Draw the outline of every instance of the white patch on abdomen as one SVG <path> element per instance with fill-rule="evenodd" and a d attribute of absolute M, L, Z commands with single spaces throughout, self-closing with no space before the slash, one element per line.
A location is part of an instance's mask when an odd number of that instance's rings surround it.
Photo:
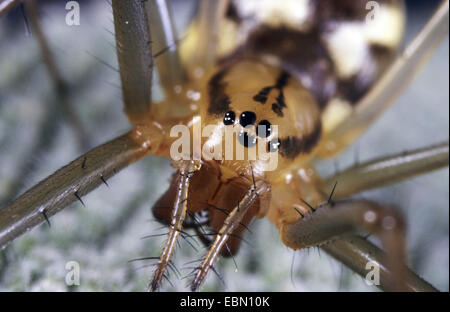
<path fill-rule="evenodd" d="M 337 23 L 335 25 L 330 25 L 333 30 L 324 34 L 323 38 L 325 42 L 325 45 L 335 65 L 339 78 L 349 78 L 358 73 L 361 69 L 365 61 L 369 55 L 369 49 L 364 32 L 364 23 L 360 22 L 347 22 Z"/>
<path fill-rule="evenodd" d="M 339 78 L 346 79 L 358 74 L 362 70 L 364 66 L 369 66 L 371 61 L 370 50 L 371 46 L 378 46 L 393 50 L 398 46 L 403 36 L 404 20 L 404 16 L 402 11 L 399 7 L 395 7 L 384 4 L 379 6 L 376 12 L 373 13 L 373 19 L 360 21 L 329 21 L 327 26 L 328 30 L 322 35 L 322 39 L 335 65 Z"/>
<path fill-rule="evenodd" d="M 244 17 L 252 17 L 257 19 L 260 23 L 274 27 L 279 27 L 283 26 L 296 29 L 301 30 L 311 23 L 314 16 L 314 6 L 312 5 L 310 0 L 279 0 L 275 1 L 271 0 L 245 0 L 243 1 L 236 1 L 234 2 L 240 14 Z"/>

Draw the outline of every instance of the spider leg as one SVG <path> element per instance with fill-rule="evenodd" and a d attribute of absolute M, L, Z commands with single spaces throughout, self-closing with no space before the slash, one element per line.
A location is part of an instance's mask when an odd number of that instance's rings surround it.
<path fill-rule="evenodd" d="M 335 258 L 350 268 L 362 277 L 366 276 L 368 272 L 367 265 L 369 262 L 375 265 L 379 268 L 380 276 L 381 288 L 385 289 L 386 288 L 383 282 L 391 279 L 391 272 L 386 264 L 386 256 L 385 252 L 367 240 L 357 235 L 351 235 L 351 236 L 327 242 L 327 243 L 321 246 L 322 249 Z M 439 291 L 407 267 L 404 270 L 404 280 L 408 291 L 429 292 Z"/>
<path fill-rule="evenodd" d="M 125 112 L 132 124 L 145 124 L 157 117 L 163 119 L 172 116 L 185 116 L 193 114 L 190 105 L 194 100 L 188 96 L 197 88 L 194 82 L 189 80 L 180 58 L 178 41 L 171 13 L 167 1 L 161 0 L 142 1 L 138 0 L 126 1 L 112 0 L 112 4 L 116 37 L 116 45 L 121 77 L 123 98 L 125 106 Z M 156 62 L 160 82 L 165 92 L 165 101 L 153 105 L 151 100 L 152 78 L 153 63 Z"/>
<path fill-rule="evenodd" d="M 393 211 L 385 208 L 373 202 L 363 200 L 353 201 L 345 201 L 328 203 L 320 207 L 313 213 L 308 214 L 295 222 L 283 224 L 280 228 L 281 238 L 284 244 L 294 249 L 301 249 L 324 244 L 329 241 L 344 235 L 352 234 L 362 231 L 372 233 L 380 237 L 383 246 L 386 251 L 385 261 L 387 268 L 393 274 L 388 276 L 387 280 L 380 281 L 388 290 L 401 291 L 410 290 L 405 282 L 406 268 L 404 264 L 405 252 L 404 225 L 402 217 Z"/>
<path fill-rule="evenodd" d="M 0 208 L 0 249 L 20 235 L 46 220 L 44 219 L 58 212 L 71 203 L 77 200 L 103 183 L 103 180 L 112 176 L 125 167 L 139 160 L 146 155 L 151 154 L 168 157 L 171 141 L 166 128 L 162 128 L 160 124 L 152 124 L 148 126 L 139 126 L 125 134 L 91 150 L 60 169 L 27 191 L 9 204 Z"/>
<path fill-rule="evenodd" d="M 213 266 L 219 254 L 236 227 L 240 225 L 242 219 L 248 211 L 248 210 L 259 196 L 266 194 L 269 190 L 268 185 L 262 181 L 257 181 L 255 186 L 250 188 L 247 193 L 232 211 L 225 220 L 222 227 L 216 236 L 214 241 L 205 257 L 203 259 L 199 267 L 194 279 L 191 284 L 191 290 L 196 291 L 204 280 L 208 272 Z"/>
<path fill-rule="evenodd" d="M 337 180 L 340 183 L 334 195 L 337 198 L 343 198 L 359 192 L 378 187 L 389 185 L 411 177 L 445 167 L 449 166 L 449 147 L 448 143 L 443 143 L 395 155 L 385 157 L 358 164 L 324 180 L 320 188 L 325 195 Z"/>
<path fill-rule="evenodd" d="M 352 113 L 341 123 L 324 135 L 318 155 L 322 157 L 334 155 L 350 144 L 357 138 L 390 106 L 412 79 L 416 73 L 440 43 L 448 35 L 449 11 L 449 0 L 444 0 L 429 21 L 415 38 L 397 58 L 386 72 L 375 85 L 357 105 Z"/>
<path fill-rule="evenodd" d="M 150 3 L 148 14 L 150 18 L 150 25 L 153 45 L 154 55 L 158 69 L 159 80 L 166 91 L 166 93 L 172 93 L 175 86 L 183 84 L 186 79 L 185 72 L 180 60 L 179 53 L 178 39 L 174 24 L 172 13 L 170 9 L 169 4 L 166 0 L 151 0 Z"/>
<path fill-rule="evenodd" d="M 186 59 L 185 63 L 195 75 L 200 74 L 212 66 L 216 59 L 216 55 L 220 32 L 221 22 L 228 6 L 229 0 L 219 0 L 213 1 L 205 0 L 201 0 L 199 4 L 198 14 L 194 22 L 188 30 L 185 47 L 183 58 Z"/>
<path fill-rule="evenodd" d="M 125 111 L 130 121 L 135 124 L 145 123 L 150 116 L 152 77 L 153 62 L 152 47 L 148 11 L 149 5 L 149 1 L 130 0 L 132 1 L 112 0 L 112 7 L 113 11 L 117 50 Z"/>
<path fill-rule="evenodd" d="M 179 173 L 180 177 L 179 182 L 171 217 L 171 222 L 169 229 L 168 237 L 160 257 L 159 263 L 149 286 L 149 291 L 154 291 L 158 289 L 166 271 L 167 267 L 175 249 L 177 240 L 181 233 L 184 220 L 187 212 L 188 198 L 188 194 L 190 182 L 193 175 L 200 168 L 200 164 L 195 161 L 179 161 L 180 167 Z"/>

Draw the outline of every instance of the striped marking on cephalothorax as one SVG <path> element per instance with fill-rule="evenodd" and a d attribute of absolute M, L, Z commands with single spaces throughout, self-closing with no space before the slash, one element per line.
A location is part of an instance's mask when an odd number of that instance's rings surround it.
<path fill-rule="evenodd" d="M 209 100 L 208 113 L 216 115 L 225 114 L 229 109 L 231 102 L 229 95 L 227 95 L 225 91 L 227 84 L 224 80 L 224 78 L 228 71 L 228 67 L 225 67 L 212 76 L 208 83 L 208 90 Z"/>
<path fill-rule="evenodd" d="M 280 139 L 279 149 L 281 156 L 291 159 L 295 159 L 299 154 L 306 154 L 310 152 L 317 144 L 320 138 L 321 134 L 322 127 L 319 121 L 312 132 L 302 138 L 294 136 L 289 136 L 285 138 Z"/>
<path fill-rule="evenodd" d="M 290 75 L 286 71 L 282 71 L 276 81 L 274 85 L 270 86 L 263 87 L 253 98 L 253 100 L 262 104 L 265 104 L 271 91 L 275 89 L 279 91 L 278 95 L 274 103 L 272 103 L 272 109 L 279 117 L 283 117 L 283 110 L 286 106 L 284 94 L 282 89 L 287 85 Z"/>

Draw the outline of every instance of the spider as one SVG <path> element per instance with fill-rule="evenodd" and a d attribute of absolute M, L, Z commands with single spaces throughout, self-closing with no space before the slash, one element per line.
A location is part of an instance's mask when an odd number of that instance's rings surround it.
<path fill-rule="evenodd" d="M 92 158 L 90 153 L 85 156 L 80 157 L 76 163 L 73 164 L 79 165 L 78 168 L 83 175 L 83 169 L 87 173 L 92 174 L 92 177 L 97 177 L 91 180 L 91 176 L 88 183 L 93 183 L 98 184 L 102 182 L 106 183 L 111 173 L 110 171 L 114 169 L 116 170 L 120 169 L 115 164 L 110 167 L 108 162 L 106 164 L 95 163 L 94 168 L 90 172 L 92 164 L 88 164 Z M 312 212 L 317 208 L 313 208 L 321 201 L 326 200 L 323 193 L 315 199 L 310 199 L 304 198 L 309 195 L 301 193 L 305 200 L 303 203 L 300 198 L 298 198 L 299 202 L 295 204 L 300 206 L 295 209 L 291 209 L 290 212 L 293 216 L 293 218 L 299 218 L 305 214 L 308 219 L 309 215 L 313 220 L 317 220 L 314 218 L 320 218 L 320 212 L 324 209 L 331 209 L 335 211 L 341 211 L 340 207 L 341 203 L 337 204 L 337 207 L 326 208 L 328 207 L 319 208 L 316 215 Z M 41 222 L 46 220 L 50 215 L 54 213 L 53 208 L 49 206 L 43 210 L 36 210 L 34 216 L 31 215 L 33 222 Z M 76 185 L 71 185 L 70 189 L 74 192 L 65 195 L 67 201 L 81 200 L 82 195 L 84 195 L 84 191 L 80 188 L 81 184 Z M 162 58 L 160 68 L 162 68 L 161 72 L 169 74 L 169 78 L 178 77 L 179 74 L 170 73 L 169 71 L 164 72 L 164 61 L 170 61 L 174 59 L 170 57 L 170 53 L 162 54 L 168 58 Z M 251 178 L 254 178 L 255 173 L 252 167 L 248 175 L 246 175 L 249 182 L 252 182 Z M 342 181 L 336 189 L 335 198 L 340 198 L 339 193 L 341 189 Z M 121 154 L 119 158 L 114 159 L 109 163 L 120 163 L 123 159 Z M 135 118 L 139 118 L 143 115 L 139 113 L 133 116 L 133 113 L 128 112 L 131 119 Z M 103 155 L 105 160 L 112 156 L 108 150 L 108 155 Z M 249 188 L 253 187 L 258 184 L 254 183 L 249 183 Z M 136 153 L 140 153 L 143 151 L 139 148 L 136 148 Z M 260 182 L 258 174 L 256 174 L 256 181 Z M 18 226 L 17 230 L 20 232 L 24 229 Z M 101 167 L 99 168 L 95 168 L 95 164 Z M 327 191 L 331 192 L 331 187 L 329 187 Z M 206 269 L 199 271 L 206 273 Z M 202 164 L 204 168 L 208 164 Z M 6 219 L 9 223 L 12 219 Z M 182 102 L 179 98 L 175 100 Z M 297 197 L 300 196 L 300 192 L 298 192 Z M 164 81 L 168 81 L 169 79 L 161 80 Z M 327 248 L 333 244 L 324 247 Z M 98 156 L 102 156 L 101 152 Z M 137 155 L 129 155 L 134 157 Z M 184 170 L 182 166 L 180 170 Z M 334 202 L 332 199 L 330 203 Z M 131 108 L 127 106 L 129 110 Z M 135 109 L 132 106 L 131 109 Z M 134 134 L 138 134 L 136 131 Z M 344 202 L 345 205 L 348 202 Z M 302 220 L 297 222 L 303 222 Z M 7 207 L 3 209 L 9 208 Z M 372 208 L 375 209 L 379 208 Z"/>

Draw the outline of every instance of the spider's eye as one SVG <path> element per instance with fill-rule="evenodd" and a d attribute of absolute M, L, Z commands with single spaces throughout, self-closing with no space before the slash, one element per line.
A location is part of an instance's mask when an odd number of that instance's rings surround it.
<path fill-rule="evenodd" d="M 271 135 L 272 130 L 270 122 L 266 120 L 263 120 L 259 122 L 256 130 L 257 131 L 257 135 L 262 138 L 266 138 Z"/>
<path fill-rule="evenodd" d="M 228 111 L 225 115 L 224 120 L 223 118 L 223 123 L 226 125 L 230 125 L 234 124 L 235 120 L 235 113 L 232 111 Z"/>
<path fill-rule="evenodd" d="M 268 144 L 268 151 L 271 152 L 275 152 L 279 150 L 280 146 L 281 143 L 279 139 L 275 139 L 271 140 Z"/>
<path fill-rule="evenodd" d="M 243 131 L 240 131 L 238 135 L 238 139 L 241 144 L 245 147 L 253 147 L 256 145 L 257 139 L 255 136 L 249 136 L 247 132 Z"/>
<path fill-rule="evenodd" d="M 254 124 L 256 120 L 256 114 L 250 111 L 244 111 L 240 116 L 240 124 L 244 127 L 249 126 L 247 125 L 252 125 Z"/>

